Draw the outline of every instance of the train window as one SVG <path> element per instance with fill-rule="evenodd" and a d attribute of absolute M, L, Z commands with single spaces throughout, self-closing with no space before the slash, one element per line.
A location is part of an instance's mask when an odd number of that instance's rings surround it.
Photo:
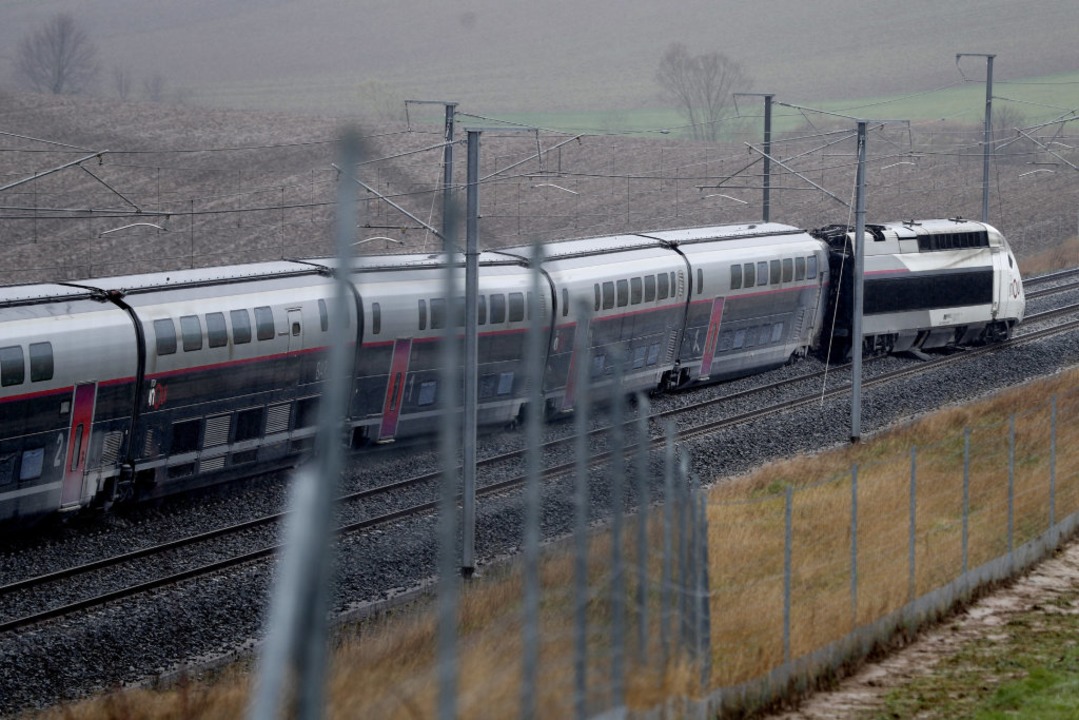
<path fill-rule="evenodd" d="M 669 297 L 670 293 L 669 281 L 669 277 L 667 273 L 662 273 L 656 276 L 657 286 L 657 300 L 663 300 Z"/>
<path fill-rule="evenodd" d="M 428 406 L 433 405 L 436 399 L 437 381 L 428 381 L 420 384 L 417 403 L 420 406 Z"/>
<path fill-rule="evenodd" d="M 509 322 L 519 322 L 525 320 L 525 298 L 523 293 L 509 293 Z"/>
<path fill-rule="evenodd" d="M 653 302 L 656 298 L 656 279 L 654 275 L 649 275 L 644 277 L 644 298 L 645 302 Z"/>
<path fill-rule="evenodd" d="M 780 342 L 782 338 L 784 326 L 783 322 L 780 322 L 773 325 L 772 330 L 771 342 L 776 343 Z"/>
<path fill-rule="evenodd" d="M 602 310 L 610 309 L 614 307 L 614 282 L 604 282 L 602 285 Z"/>
<path fill-rule="evenodd" d="M 660 343 L 654 343 L 649 347 L 647 359 L 647 365 L 652 366 L 658 362 L 660 351 Z"/>
<path fill-rule="evenodd" d="M 187 316 L 181 316 L 180 321 L 183 345 L 184 351 L 196 351 L 202 349 L 202 331 L 200 322 L 198 316 L 192 315 Z"/>
<path fill-rule="evenodd" d="M 699 268 L 697 270 L 697 283 L 696 294 L 702 294 L 703 292 L 704 279 L 703 276 L 703 269 Z"/>
<path fill-rule="evenodd" d="M 503 372 L 499 374 L 498 385 L 496 391 L 496 395 L 506 395 L 511 393 L 513 388 L 514 374 L 513 372 Z"/>
<path fill-rule="evenodd" d="M 208 313 L 206 316 L 206 324 L 208 343 L 209 348 L 220 347 L 227 345 L 227 332 L 226 325 L 223 313 Z"/>
<path fill-rule="evenodd" d="M 19 479 L 21 481 L 32 480 L 41 477 L 43 469 L 44 457 L 44 448 L 35 448 L 37 449 L 27 450 L 22 453 L 20 466 Z"/>
<path fill-rule="evenodd" d="M 435 298 L 430 300 L 431 321 L 430 325 L 431 329 L 440 329 L 445 327 L 446 319 L 446 303 L 444 298 Z"/>
<path fill-rule="evenodd" d="M 670 294 L 672 297 L 677 296 L 678 292 L 678 287 L 676 277 L 673 271 L 669 273 L 670 281 Z"/>
<path fill-rule="evenodd" d="M 249 343 L 252 337 L 250 317 L 247 309 L 230 310 L 230 318 L 232 326 L 233 338 L 233 343 L 237 345 Z"/>
<path fill-rule="evenodd" d="M 773 285 L 778 285 L 781 280 L 781 265 L 780 260 L 770 260 L 770 274 L 769 283 Z"/>
<path fill-rule="evenodd" d="M 527 292 L 526 309 L 526 316 L 528 320 L 531 320 L 533 316 L 533 307 L 535 306 L 535 302 L 533 292 Z"/>
<path fill-rule="evenodd" d="M 606 369 L 606 355 L 595 355 L 592 360 L 592 364 L 591 373 L 593 377 L 602 375 Z"/>
<path fill-rule="evenodd" d="M 600 286 L 597 282 L 594 286 L 594 310 L 599 312 L 601 305 L 601 297 Z"/>
<path fill-rule="evenodd" d="M 263 427 L 263 413 L 264 411 L 262 407 L 256 407 L 238 412 L 236 419 L 235 442 L 240 442 L 259 438 Z"/>
<path fill-rule="evenodd" d="M 630 295 L 631 293 L 630 302 L 632 304 L 641 304 L 643 297 L 643 283 L 641 277 L 635 277 L 630 279 Z"/>
<path fill-rule="evenodd" d="M 755 286 L 755 265 L 752 263 L 746 263 L 744 266 L 744 270 L 743 279 L 745 288 L 751 288 Z"/>
<path fill-rule="evenodd" d="M 806 270 L 806 279 L 815 279 L 817 276 L 817 257 L 814 255 L 806 258 L 807 265 Z"/>
<path fill-rule="evenodd" d="M 185 421 L 177 422 L 172 425 L 172 433 L 171 454 L 178 454 L 192 452 L 198 449 L 199 441 L 199 433 L 201 420 L 195 419 Z"/>
<path fill-rule="evenodd" d="M 161 319 L 153 321 L 156 340 L 156 348 L 158 356 L 173 354 L 176 352 L 177 345 L 175 327 L 171 319 Z"/>
<path fill-rule="evenodd" d="M 425 330 L 427 325 L 427 305 L 426 301 L 421 299 L 422 300 L 418 300 L 418 326 L 420 331 Z"/>
<path fill-rule="evenodd" d="M 739 263 L 730 267 L 730 289 L 734 290 L 742 288 L 742 267 Z"/>
<path fill-rule="evenodd" d="M 761 261 L 757 263 L 756 276 L 758 286 L 763 286 L 768 284 L 768 263 L 765 261 Z"/>
<path fill-rule="evenodd" d="M 381 308 L 380 303 L 374 302 L 372 305 L 372 334 L 380 334 L 381 330 Z"/>
<path fill-rule="evenodd" d="M 54 374 L 53 353 L 51 342 L 42 342 L 40 343 L 30 343 L 29 349 L 31 381 L 35 382 L 51 380 Z"/>
<path fill-rule="evenodd" d="M 800 281 L 804 280 L 806 275 L 806 263 L 805 258 L 801 257 L 794 258 L 795 272 L 795 280 Z"/>
<path fill-rule="evenodd" d="M 645 346 L 640 346 L 633 349 L 632 364 L 633 369 L 638 369 L 644 367 L 646 361 L 648 348 Z"/>
<path fill-rule="evenodd" d="M 500 293 L 490 295 L 490 324 L 500 324 L 506 321 L 506 300 L 505 295 Z"/>
<path fill-rule="evenodd" d="M 486 313 L 487 309 L 486 300 L 486 296 L 480 295 L 477 299 L 477 325 L 481 326 L 486 324 Z"/>
<path fill-rule="evenodd" d="M 272 310 L 268 305 L 254 308 L 256 328 L 256 335 L 259 341 L 272 340 L 276 335 L 275 324 Z"/>
<path fill-rule="evenodd" d="M 746 329 L 740 329 L 735 331 L 732 344 L 733 349 L 738 349 L 742 348 L 745 343 L 746 333 Z"/>
<path fill-rule="evenodd" d="M 617 295 L 617 307 L 623 307 L 629 304 L 629 285 L 627 280 L 624 279 L 616 281 Z"/>
<path fill-rule="evenodd" d="M 561 295 L 562 305 L 562 310 L 561 315 L 564 317 L 568 316 L 569 306 L 569 300 L 568 289 L 564 288 L 563 287 Z"/>
<path fill-rule="evenodd" d="M 733 334 L 729 331 L 725 331 L 720 334 L 718 342 L 718 347 L 717 352 L 723 352 L 728 351 L 732 348 Z"/>
<path fill-rule="evenodd" d="M 793 259 L 782 259 L 782 282 L 792 282 L 794 274 L 793 265 Z"/>
<path fill-rule="evenodd" d="M 328 331 L 329 326 L 327 305 L 324 299 L 319 299 L 318 303 L 320 319 L 320 327 L 322 332 Z"/>
<path fill-rule="evenodd" d="M 25 378 L 25 364 L 21 346 L 0 347 L 0 386 L 8 386 L 21 384 Z"/>

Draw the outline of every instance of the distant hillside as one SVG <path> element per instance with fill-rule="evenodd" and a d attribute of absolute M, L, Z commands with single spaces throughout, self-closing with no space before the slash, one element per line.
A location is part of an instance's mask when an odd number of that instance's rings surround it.
<path fill-rule="evenodd" d="M 684 42 L 694 51 L 719 50 L 742 62 L 756 80 L 756 87 L 795 100 L 917 92 L 960 80 L 954 61 L 956 52 L 996 52 L 998 79 L 1021 78 L 1076 70 L 1074 31 L 1079 25 L 1079 4 L 1071 0 L 954 0 L 944 3 L 934 0 L 766 0 L 731 3 L 702 0 L 659 3 L 648 0 L 537 0 L 530 2 L 475 0 L 433 3 L 416 0 L 188 0 L 182 3 L 150 3 L 133 0 L 97 0 L 89 4 L 64 0 L 8 0 L 0 4 L 0 81 L 10 81 L 13 54 L 19 39 L 59 9 L 73 11 L 97 43 L 103 71 L 99 91 L 109 94 L 109 69 L 120 64 L 141 78 L 160 72 L 170 88 L 201 104 L 339 113 L 354 111 L 362 99 L 372 103 L 372 89 L 399 97 L 430 97 L 460 101 L 478 112 L 560 109 L 633 108 L 655 104 L 654 68 L 662 52 L 672 40 Z M 966 67 L 967 76 L 980 78 L 982 70 L 976 60 Z"/>

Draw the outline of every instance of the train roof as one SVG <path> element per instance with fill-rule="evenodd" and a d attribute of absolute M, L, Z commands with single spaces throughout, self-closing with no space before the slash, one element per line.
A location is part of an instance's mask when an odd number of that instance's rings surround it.
<path fill-rule="evenodd" d="M 621 234 L 552 242 L 542 245 L 543 259 L 547 261 L 555 261 L 623 251 L 658 248 L 663 248 L 662 243 L 656 239 L 642 234 Z M 534 256 L 534 246 L 529 245 L 502 249 L 497 252 L 530 261 Z"/>
<path fill-rule="evenodd" d="M 52 283 L 39 284 L 0 286 L 0 307 L 51 302 L 68 302 L 92 297 L 93 292 L 84 288 Z"/>
<path fill-rule="evenodd" d="M 88 289 L 109 292 L 134 293 L 213 285 L 222 285 L 238 282 L 246 282 L 283 277 L 319 274 L 325 272 L 322 268 L 301 262 L 289 261 L 272 261 L 270 262 L 202 268 L 79 280 L 70 283 Z"/>
<path fill-rule="evenodd" d="M 363 273 L 385 271 L 434 270 L 445 268 L 447 263 L 447 254 L 439 253 L 418 254 L 414 253 L 404 254 L 364 255 L 351 258 L 349 270 L 353 273 Z M 497 252 L 480 252 L 478 259 L 479 265 L 485 267 L 510 266 L 522 266 L 520 259 L 507 257 Z M 338 260 L 334 258 L 320 258 L 306 261 L 332 271 L 338 267 Z M 457 254 L 457 265 L 463 268 L 465 260 L 463 254 Z"/>
<path fill-rule="evenodd" d="M 804 233 L 802 229 L 785 224 L 768 222 L 763 223 L 693 228 L 646 233 L 642 235 L 677 245 L 705 242 L 747 240 L 794 235 Z"/>

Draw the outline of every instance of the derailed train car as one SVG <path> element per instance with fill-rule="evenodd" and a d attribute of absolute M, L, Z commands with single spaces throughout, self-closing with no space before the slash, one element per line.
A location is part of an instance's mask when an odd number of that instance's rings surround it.
<path fill-rule="evenodd" d="M 863 346 L 866 351 L 881 353 L 923 350 L 1007 339 L 1024 316 L 1025 302 L 1022 280 L 1013 254 L 1003 235 L 991 225 L 959 218 L 900 222 L 866 226 L 864 260 Z M 844 226 L 831 226 L 813 232 L 830 245 L 833 282 L 830 304 L 835 327 L 829 327 L 835 359 L 849 355 L 853 305 L 854 230 Z"/>
<path fill-rule="evenodd" d="M 286 261 L 0 289 L 0 523 L 183 490 L 294 463 L 311 446 L 325 375 L 333 276 L 346 271 L 350 288 L 347 342 L 352 346 L 348 417 L 353 444 L 378 443 L 435 432 L 441 395 L 438 346 L 448 324 L 463 334 L 464 299 L 445 297 L 446 257 L 438 254 L 361 257 L 342 270 L 334 260 Z M 836 342 L 850 349 L 850 228 L 834 227 L 812 232 L 770 223 L 608 236 L 546 244 L 540 258 L 528 247 L 481 253 L 478 306 L 480 423 L 497 425 L 518 419 L 526 399 L 524 371 L 525 335 L 535 313 L 547 336 L 543 398 L 551 416 L 571 412 L 580 397 L 574 366 L 588 358 L 593 387 L 609 387 L 620 375 L 624 392 L 673 390 L 762 371 Z M 914 350 L 1003 339 L 1022 320 L 1025 302 L 1015 259 L 999 231 L 977 222 L 944 220 L 871 226 L 866 252 L 865 347 L 870 351 Z M 532 298 L 532 269 L 540 271 L 540 293 Z"/>

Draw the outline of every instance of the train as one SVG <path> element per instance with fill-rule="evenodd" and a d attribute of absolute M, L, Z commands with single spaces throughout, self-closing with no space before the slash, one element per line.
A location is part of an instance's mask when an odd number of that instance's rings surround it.
<path fill-rule="evenodd" d="M 439 346 L 449 324 L 463 325 L 464 298 L 445 298 L 446 254 L 388 254 L 354 257 L 342 268 L 336 259 L 300 259 L 52 283 L 0 287 L 0 524 L 4 527 L 228 481 L 295 464 L 314 444 L 320 397 L 325 386 L 336 278 L 344 273 L 351 296 L 346 319 L 351 367 L 347 413 L 348 441 L 356 447 L 433 434 L 439 424 Z M 478 254 L 478 423 L 485 425 L 514 423 L 527 401 L 524 363 L 527 329 L 535 320 L 546 337 L 542 397 L 548 416 L 570 415 L 581 397 L 574 367 L 585 361 L 596 392 L 620 382 L 625 393 L 674 391 L 764 371 L 817 351 L 839 360 L 851 351 L 852 228 L 832 225 L 812 232 L 775 222 L 635 233 L 550 242 L 537 254 L 533 247 L 502 248 Z M 868 352 L 913 351 L 1002 340 L 1024 319 L 1025 299 L 1016 260 L 1003 234 L 987 224 L 955 218 L 870 225 L 866 228 L 863 345 Z"/>

